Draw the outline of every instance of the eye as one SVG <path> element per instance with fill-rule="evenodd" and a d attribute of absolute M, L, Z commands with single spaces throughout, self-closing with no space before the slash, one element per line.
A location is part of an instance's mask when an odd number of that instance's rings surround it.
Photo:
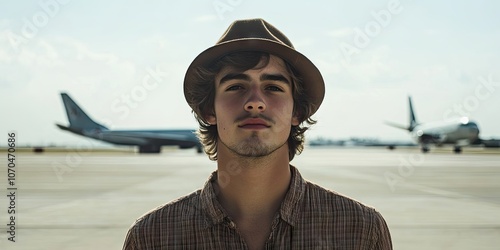
<path fill-rule="evenodd" d="M 269 85 L 271 86 L 267 86 L 266 89 L 272 91 L 284 92 L 284 91 L 283 89 L 279 87 L 274 85 Z"/>
<path fill-rule="evenodd" d="M 229 86 L 226 90 L 227 91 L 233 91 L 243 89 L 243 87 L 239 85 L 231 85 L 233 86 Z"/>

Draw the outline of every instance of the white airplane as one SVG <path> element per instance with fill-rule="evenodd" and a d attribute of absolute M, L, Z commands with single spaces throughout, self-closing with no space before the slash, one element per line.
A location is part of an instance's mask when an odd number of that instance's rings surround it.
<path fill-rule="evenodd" d="M 121 145 L 135 145 L 139 147 L 139 153 L 160 153 L 162 145 L 169 145 L 178 146 L 182 149 L 187 148 L 196 148 L 200 154 L 202 151 L 202 147 L 198 139 L 195 134 L 195 130 L 110 130 L 104 126 L 94 121 L 65 93 L 61 93 L 61 95 L 66 111 L 70 125 L 66 126 L 56 124 L 59 128 L 76 134 L 110 143 Z"/>
<path fill-rule="evenodd" d="M 412 137 L 417 143 L 421 145 L 421 150 L 425 153 L 429 151 L 429 145 L 433 144 L 437 146 L 442 146 L 446 144 L 450 144 L 454 146 L 453 152 L 458 153 L 462 152 L 462 146 L 474 144 L 480 141 L 479 136 L 479 129 L 476 123 L 470 120 L 466 117 L 463 117 L 457 120 L 426 123 L 419 123 L 416 118 L 412 103 L 411 97 L 409 97 L 410 125 L 406 126 L 401 125 L 390 122 L 386 122 L 386 124 L 391 126 L 409 131 Z"/>

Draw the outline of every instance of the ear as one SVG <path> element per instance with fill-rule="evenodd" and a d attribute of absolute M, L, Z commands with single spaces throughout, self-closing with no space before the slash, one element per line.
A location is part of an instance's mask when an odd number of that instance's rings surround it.
<path fill-rule="evenodd" d="M 217 120 L 215 116 L 216 115 L 207 115 L 205 118 L 206 121 L 211 125 L 215 125 L 217 124 Z"/>
<path fill-rule="evenodd" d="M 293 126 L 297 126 L 301 123 L 300 122 L 299 118 L 297 114 L 295 114 L 292 116 L 291 125 Z"/>

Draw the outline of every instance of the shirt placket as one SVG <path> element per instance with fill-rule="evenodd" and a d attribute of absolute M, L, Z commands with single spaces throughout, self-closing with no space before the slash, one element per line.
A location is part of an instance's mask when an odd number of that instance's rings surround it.
<path fill-rule="evenodd" d="M 281 221 L 280 215 L 278 212 L 271 225 L 271 232 L 265 244 L 265 249 L 276 249 L 275 246 L 276 241 L 275 238 L 278 233 L 279 233 L 278 231 Z"/>
<path fill-rule="evenodd" d="M 225 217 L 223 223 L 223 225 L 231 230 L 234 237 L 235 237 L 234 242 L 234 244 L 239 244 L 238 249 L 248 249 L 248 247 L 245 241 L 239 232 L 236 225 L 229 217 Z"/>

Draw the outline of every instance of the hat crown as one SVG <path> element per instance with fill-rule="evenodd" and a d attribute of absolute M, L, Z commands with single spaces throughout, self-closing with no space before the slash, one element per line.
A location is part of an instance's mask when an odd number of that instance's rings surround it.
<path fill-rule="evenodd" d="M 288 38 L 280 31 L 272 25 L 260 18 L 255 19 L 237 20 L 230 25 L 214 46 L 210 47 L 199 54 L 189 66 L 186 72 L 184 80 L 184 92 L 186 100 L 199 117 L 203 117 L 199 104 L 200 99 L 206 98 L 205 93 L 200 93 L 195 89 L 199 87 L 198 70 L 209 67 L 226 55 L 233 53 L 248 51 L 256 51 L 271 54 L 280 58 L 287 62 L 295 69 L 302 80 L 304 91 L 312 105 L 309 116 L 315 113 L 323 101 L 325 92 L 325 87 L 323 78 L 317 67 L 305 56 L 296 50 Z M 209 83 L 209 81 L 201 81 L 201 83 Z"/>
<path fill-rule="evenodd" d="M 255 39 L 259 39 L 266 40 L 278 43 L 294 49 L 293 45 L 289 39 L 280 31 L 272 25 L 262 19 L 258 18 L 259 19 L 254 19 L 238 20 L 232 23 L 217 42 L 216 45 L 217 45 L 237 40 Z"/>

